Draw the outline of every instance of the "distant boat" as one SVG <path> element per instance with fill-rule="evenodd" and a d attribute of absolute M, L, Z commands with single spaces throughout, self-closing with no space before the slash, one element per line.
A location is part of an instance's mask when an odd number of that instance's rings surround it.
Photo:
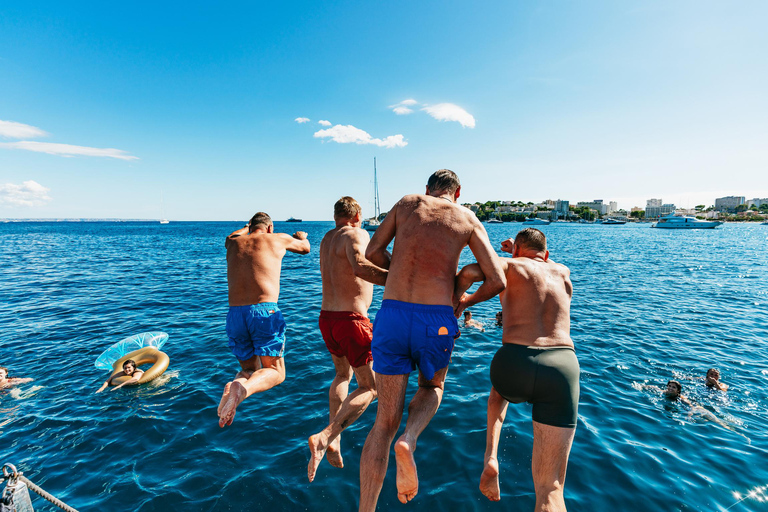
<path fill-rule="evenodd" d="M 376 159 L 374 156 L 374 217 L 367 219 L 363 221 L 362 227 L 368 231 L 375 232 L 381 223 L 379 219 L 380 215 L 380 204 L 378 191 L 377 172 L 376 163 Z"/>
<path fill-rule="evenodd" d="M 609 218 L 607 219 L 603 219 L 602 222 L 603 225 L 621 225 L 626 224 L 626 221 Z"/>
<path fill-rule="evenodd" d="M 677 216 L 673 213 L 669 214 L 669 215 L 662 217 L 655 223 L 650 226 L 653 228 L 676 229 L 713 229 L 722 224 L 722 221 L 705 221 L 697 219 L 693 217 L 685 216 Z"/>
<path fill-rule="evenodd" d="M 165 219 L 161 219 L 159 222 L 161 223 L 159 224 L 169 224 L 169 220 Z"/>
<path fill-rule="evenodd" d="M 163 195 L 161 191 L 161 217 L 160 224 L 167 224 L 170 222 L 169 221 L 165 216 L 164 204 Z"/>
<path fill-rule="evenodd" d="M 499 223 L 503 223 L 503 221 L 498 218 L 491 218 L 487 220 L 486 219 L 486 223 L 492 223 L 494 224 Z"/>
<path fill-rule="evenodd" d="M 287 222 L 303 222 L 302 219 L 298 218 L 290 217 L 290 218 L 285 221 Z"/>
<path fill-rule="evenodd" d="M 764 221 L 766 222 L 762 222 L 761 225 L 768 225 L 768 221 Z"/>
<path fill-rule="evenodd" d="M 538 218 L 530 217 L 529 217 L 524 220 L 523 224 L 524 226 L 541 225 L 549 225 L 550 221 Z"/>

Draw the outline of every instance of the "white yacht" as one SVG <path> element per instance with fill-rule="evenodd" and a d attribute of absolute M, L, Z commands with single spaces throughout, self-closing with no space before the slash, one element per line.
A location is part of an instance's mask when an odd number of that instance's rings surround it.
<path fill-rule="evenodd" d="M 550 221 L 538 218 L 529 217 L 524 220 L 523 225 L 526 226 L 545 225 L 549 225 Z"/>
<path fill-rule="evenodd" d="M 612 218 L 607 218 L 602 220 L 602 224 L 605 225 L 622 225 L 626 224 L 626 221 Z"/>
<path fill-rule="evenodd" d="M 722 221 L 707 221 L 701 220 L 688 216 L 678 216 L 673 213 L 666 216 L 659 218 L 658 222 L 652 223 L 651 228 L 679 229 L 712 229 L 722 224 Z"/>

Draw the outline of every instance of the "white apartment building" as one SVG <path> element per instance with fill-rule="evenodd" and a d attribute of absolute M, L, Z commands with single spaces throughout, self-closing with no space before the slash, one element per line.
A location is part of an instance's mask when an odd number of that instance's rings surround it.
<path fill-rule="evenodd" d="M 645 215 L 645 219 L 658 218 L 671 213 L 675 213 L 677 207 L 673 204 L 661 204 L 658 206 L 646 206 Z M 651 201 L 657 201 L 655 200 L 648 200 Z"/>
<path fill-rule="evenodd" d="M 759 208 L 764 204 L 768 204 L 768 198 L 754 198 L 752 199 L 747 201 L 747 205 L 750 209 L 753 206 Z"/>
<path fill-rule="evenodd" d="M 715 210 L 720 211 L 727 211 L 733 213 L 738 206 L 744 204 L 745 200 L 745 196 L 727 196 L 720 198 L 716 198 L 715 203 Z"/>
<path fill-rule="evenodd" d="M 611 201 L 609 202 L 608 213 L 610 214 L 618 211 L 618 205 L 616 201 Z"/>

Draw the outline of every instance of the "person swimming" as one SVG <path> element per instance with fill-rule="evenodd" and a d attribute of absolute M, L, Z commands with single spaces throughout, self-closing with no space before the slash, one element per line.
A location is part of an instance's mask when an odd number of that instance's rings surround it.
<path fill-rule="evenodd" d="M 138 368 L 136 363 L 134 360 L 128 359 L 123 364 L 123 370 L 112 375 L 109 378 L 96 392 L 97 393 L 102 392 L 116 378 L 125 376 L 129 376 L 130 379 L 122 383 L 115 386 L 111 391 L 118 389 L 126 385 L 137 384 L 145 372 Z"/>
<path fill-rule="evenodd" d="M 464 314 L 463 324 L 467 327 L 472 327 L 478 329 L 482 332 L 486 332 L 483 326 L 479 321 L 472 319 L 472 313 L 469 311 L 465 311 Z"/>
<path fill-rule="evenodd" d="M 718 369 L 714 368 L 707 369 L 705 384 L 708 388 L 711 388 L 722 391 L 727 391 L 729 386 L 727 384 L 720 382 L 720 373 Z"/>
<path fill-rule="evenodd" d="M 24 378 L 8 377 L 9 373 L 8 369 L 5 367 L 0 367 L 0 389 L 9 388 L 21 384 L 33 381 L 33 378 Z"/>

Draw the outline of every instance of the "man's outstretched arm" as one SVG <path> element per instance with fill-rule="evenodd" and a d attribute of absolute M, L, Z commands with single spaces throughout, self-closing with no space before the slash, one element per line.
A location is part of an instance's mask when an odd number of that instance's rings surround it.
<path fill-rule="evenodd" d="M 504 274 L 502 262 L 493 249 L 491 245 L 485 230 L 480 222 L 475 220 L 475 229 L 470 239 L 469 246 L 478 263 L 479 270 L 485 278 L 479 288 L 472 294 L 462 296 L 455 310 L 457 317 L 465 309 L 475 304 L 490 299 L 505 289 L 506 285 L 506 278 Z M 478 276 L 475 270 L 468 270 L 468 273 L 474 273 L 474 277 Z M 467 276 L 468 279 L 473 276 Z"/>
<path fill-rule="evenodd" d="M 388 270 L 380 267 L 374 264 L 365 257 L 365 250 L 368 243 L 368 236 L 366 232 L 353 233 L 347 242 L 345 248 L 347 257 L 353 269 L 355 276 L 372 283 L 384 286 L 388 275 Z"/>
<path fill-rule="evenodd" d="M 390 211 L 375 232 L 365 252 L 365 257 L 371 262 L 381 268 L 388 269 L 391 261 L 391 256 L 387 249 L 390 242 L 394 239 L 396 231 L 396 212 L 399 204 L 399 201 Z"/>
<path fill-rule="evenodd" d="M 291 235 L 283 234 L 283 238 L 286 243 L 286 250 L 294 253 L 303 254 L 308 254 L 310 251 L 310 244 L 307 238 L 307 232 L 299 231 Z"/>

